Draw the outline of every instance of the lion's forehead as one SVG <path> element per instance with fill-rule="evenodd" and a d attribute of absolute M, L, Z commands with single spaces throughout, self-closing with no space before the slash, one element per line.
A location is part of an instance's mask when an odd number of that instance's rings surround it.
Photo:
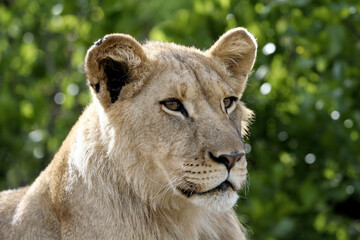
<path fill-rule="evenodd" d="M 168 97 L 175 97 L 186 100 L 193 100 L 201 98 L 205 98 L 209 100 L 217 100 L 226 96 L 236 95 L 234 91 L 226 82 L 227 73 L 220 64 L 213 62 L 203 54 L 195 51 L 193 52 L 190 50 L 184 52 L 176 51 L 163 51 L 157 54 L 157 63 L 159 66 L 157 70 L 159 73 L 156 78 L 159 85 L 161 85 L 161 89 L 164 89 L 163 93 L 169 95 Z"/>

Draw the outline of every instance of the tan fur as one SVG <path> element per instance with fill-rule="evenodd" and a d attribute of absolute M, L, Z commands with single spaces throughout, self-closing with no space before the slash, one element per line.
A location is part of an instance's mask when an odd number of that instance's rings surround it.
<path fill-rule="evenodd" d="M 227 32 L 206 52 L 169 43 L 149 42 L 141 45 L 132 37 L 122 34 L 109 34 L 89 49 L 85 61 L 85 70 L 93 99 L 73 128 L 50 164 L 30 187 L 0 192 L 0 239 L 195 239 L 245 239 L 245 233 L 232 209 L 238 197 L 237 193 L 244 185 L 247 173 L 245 157 L 242 157 L 229 172 L 224 164 L 214 161 L 209 154 L 216 156 L 244 152 L 242 135 L 246 134 L 248 122 L 253 114 L 240 100 L 226 111 L 223 104 L 223 98 L 234 96 L 241 97 L 245 88 L 248 75 L 254 64 L 257 47 L 253 36 L 241 27 Z M 170 110 L 160 102 L 174 98 L 181 100 L 189 116 Z M 211 190 L 228 180 L 233 188 L 229 187 L 224 190 Z M 180 191 L 194 192 L 189 197 Z"/>

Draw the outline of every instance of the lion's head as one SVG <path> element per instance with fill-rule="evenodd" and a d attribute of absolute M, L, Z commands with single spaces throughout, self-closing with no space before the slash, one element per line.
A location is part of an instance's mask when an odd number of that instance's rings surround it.
<path fill-rule="evenodd" d="M 130 36 L 121 34 L 111 34 L 98 41 L 89 49 L 85 61 L 85 70 L 94 100 L 99 112 L 101 137 L 98 141 L 106 143 L 106 154 L 108 161 L 104 164 L 105 174 L 115 185 L 127 184 L 145 200 L 151 200 L 153 204 L 160 203 L 178 204 L 185 203 L 203 207 L 215 211 L 222 211 L 233 207 L 238 197 L 237 193 L 243 186 L 247 175 L 245 151 L 243 139 L 252 113 L 240 100 L 246 85 L 247 79 L 255 61 L 257 45 L 252 35 L 241 27 L 226 32 L 207 52 L 170 43 L 150 42 L 141 45 Z"/>

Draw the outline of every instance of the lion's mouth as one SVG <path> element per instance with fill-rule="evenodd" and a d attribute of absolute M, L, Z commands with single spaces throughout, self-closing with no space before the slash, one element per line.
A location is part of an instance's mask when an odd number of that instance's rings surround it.
<path fill-rule="evenodd" d="M 229 181 L 226 180 L 216 187 L 211 189 L 204 192 L 195 192 L 195 190 L 191 190 L 189 189 L 185 190 L 185 189 L 178 188 L 180 191 L 181 192 L 188 197 L 190 197 L 195 194 L 200 195 L 202 195 L 215 192 L 217 191 L 222 192 L 224 192 L 228 190 L 228 188 L 234 189 L 232 185 Z"/>

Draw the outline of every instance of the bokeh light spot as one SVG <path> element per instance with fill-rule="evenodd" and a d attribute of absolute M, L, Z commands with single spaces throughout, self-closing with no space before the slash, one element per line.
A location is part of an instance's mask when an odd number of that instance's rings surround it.
<path fill-rule="evenodd" d="M 30 44 L 31 43 L 34 41 L 34 35 L 30 32 L 26 32 L 25 34 L 24 32 L 23 39 L 24 43 Z"/>
<path fill-rule="evenodd" d="M 228 15 L 227 13 L 226 20 L 228 21 L 234 18 L 234 15 L 230 13 Z"/>
<path fill-rule="evenodd" d="M 318 100 L 315 104 L 315 108 L 318 110 L 322 110 L 324 106 L 324 102 L 322 100 Z"/>
<path fill-rule="evenodd" d="M 43 149 L 39 147 L 35 147 L 33 151 L 33 155 L 37 158 L 40 159 L 44 157 L 44 153 Z"/>
<path fill-rule="evenodd" d="M 28 135 L 29 139 L 33 142 L 40 142 L 43 138 L 43 134 L 42 130 L 38 129 L 36 130 L 35 130 L 29 133 Z"/>
<path fill-rule="evenodd" d="M 72 96 L 76 96 L 79 92 L 79 88 L 77 84 L 69 84 L 67 88 L 67 92 Z"/>
<path fill-rule="evenodd" d="M 313 164 L 316 160 L 316 156 L 312 153 L 310 153 L 306 155 L 305 158 L 305 162 L 308 164 Z"/>
<path fill-rule="evenodd" d="M 59 105 L 63 104 L 65 101 L 65 95 L 63 93 L 59 92 L 55 94 L 54 99 L 55 103 Z"/>
<path fill-rule="evenodd" d="M 265 83 L 261 85 L 260 90 L 261 94 L 266 95 L 270 93 L 271 89 L 271 84 L 269 83 Z"/>
<path fill-rule="evenodd" d="M 350 185 L 346 187 L 346 193 L 350 195 L 354 193 L 355 191 L 355 190 L 354 186 Z"/>
<path fill-rule="evenodd" d="M 274 43 L 268 43 L 263 47 L 262 51 L 264 55 L 269 55 L 273 54 L 276 50 L 276 47 Z"/>
<path fill-rule="evenodd" d="M 298 46 L 296 47 L 296 51 L 299 55 L 303 55 L 305 52 L 305 48 L 302 46 Z"/>
<path fill-rule="evenodd" d="M 63 9 L 63 5 L 60 3 L 57 4 L 53 6 L 51 11 L 53 15 L 58 15 L 62 13 Z"/>
<path fill-rule="evenodd" d="M 331 112 L 331 118 L 334 120 L 338 120 L 340 117 L 340 113 L 338 111 L 335 111 Z"/>
<path fill-rule="evenodd" d="M 355 14 L 357 11 L 356 7 L 352 6 L 349 8 L 349 12 L 352 14 Z"/>
<path fill-rule="evenodd" d="M 349 128 L 353 127 L 353 121 L 350 119 L 346 119 L 344 122 L 344 126 L 347 128 Z"/>
<path fill-rule="evenodd" d="M 288 138 L 288 133 L 284 131 L 283 131 L 279 133 L 278 136 L 279 140 L 282 141 L 286 141 Z"/>
<path fill-rule="evenodd" d="M 260 66 L 256 71 L 255 73 L 255 77 L 258 81 L 259 80 L 263 79 L 266 75 L 268 73 L 269 69 L 266 65 L 264 65 Z"/>
<path fill-rule="evenodd" d="M 250 144 L 246 143 L 245 144 L 245 153 L 247 154 L 251 152 L 252 148 Z"/>

